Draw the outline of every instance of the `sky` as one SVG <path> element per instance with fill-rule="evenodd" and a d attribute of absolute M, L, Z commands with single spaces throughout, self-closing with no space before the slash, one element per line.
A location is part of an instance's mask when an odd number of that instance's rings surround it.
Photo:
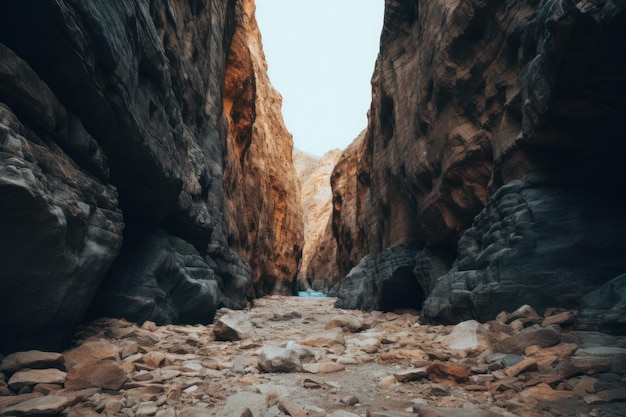
<path fill-rule="evenodd" d="M 287 129 L 292 133 L 295 147 L 303 151 L 320 156 L 330 149 L 344 149 L 367 125 L 367 114 L 371 101 L 371 79 L 378 50 L 383 20 L 384 0 L 256 0 L 256 17 L 261 33 L 271 83 L 283 97 L 283 115 Z"/>

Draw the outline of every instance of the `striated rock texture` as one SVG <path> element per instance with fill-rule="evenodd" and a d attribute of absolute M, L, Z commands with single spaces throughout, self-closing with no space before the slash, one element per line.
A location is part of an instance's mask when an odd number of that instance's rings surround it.
<path fill-rule="evenodd" d="M 620 1 L 580 2 L 570 0 L 527 2 L 478 0 L 437 2 L 387 0 L 381 47 L 373 79 L 373 97 L 366 137 L 356 167 L 356 194 L 365 195 L 355 213 L 357 227 L 349 239 L 338 237 L 340 266 L 353 264 L 351 247 L 360 246 L 373 253 L 407 241 L 420 241 L 445 263 L 459 248 L 456 271 L 439 284 L 430 272 L 420 284 L 426 295 L 433 287 L 437 298 L 428 301 L 427 318 L 459 321 L 468 317 L 492 318 L 494 297 L 543 307 L 547 298 L 569 307 L 577 305 L 586 291 L 601 285 L 626 269 L 626 263 L 617 253 L 624 230 L 622 221 L 591 233 L 586 229 L 611 223 L 625 206 L 620 184 L 625 180 L 619 162 L 625 146 L 626 129 L 620 119 L 626 109 L 625 47 L 619 40 L 625 36 L 626 4 Z M 507 205 L 505 191 L 497 193 L 500 187 L 539 169 L 549 172 L 547 183 L 527 178 L 519 204 L 528 204 L 530 217 Z M 477 219 L 474 227 L 463 236 L 492 195 L 491 203 Z M 345 230 L 344 220 L 335 213 L 336 230 Z M 516 237 L 506 236 L 507 231 L 522 229 L 529 232 Z M 472 291 L 472 302 L 452 291 Z M 556 225 L 572 226 L 572 230 L 563 230 Z M 535 214 L 535 205 L 546 209 Z M 544 224 L 555 224 L 550 232 Z M 449 313 L 435 313 L 439 307 Z"/>
<path fill-rule="evenodd" d="M 355 267 L 349 273 L 342 282 L 337 295 L 336 308 L 352 309 L 392 311 L 399 308 L 409 308 L 420 309 L 424 298 L 413 270 L 415 266 L 415 258 L 420 245 L 408 243 L 396 246 L 387 249 L 380 253 L 368 255 Z"/>
<path fill-rule="evenodd" d="M 267 73 L 267 65 L 262 48 L 261 37 L 255 18 L 255 5 L 253 0 L 242 0 L 237 3 L 236 18 L 237 24 L 227 62 L 224 110 L 229 126 L 227 142 L 227 157 L 224 174 L 226 191 L 226 204 L 229 246 L 242 255 L 252 268 L 254 293 L 258 296 L 273 293 L 292 294 L 295 289 L 295 281 L 304 242 L 298 182 L 292 159 L 293 141 L 283 122 L 281 111 L 282 99 L 278 92 L 271 86 Z"/>
<path fill-rule="evenodd" d="M 363 155 L 366 135 L 366 131 L 362 131 L 359 135 L 343 152 L 331 174 L 332 201 L 333 205 L 332 218 L 332 226 L 333 234 L 337 243 L 336 259 L 339 277 L 344 277 L 368 252 L 365 229 L 365 200 L 369 184 L 369 175 L 362 171 L 358 171 L 361 166 L 361 159 Z"/>
<path fill-rule="evenodd" d="M 331 150 L 319 159 L 313 157 L 305 158 L 302 152 L 296 153 L 295 158 L 300 164 L 298 170 L 301 183 L 301 207 L 304 223 L 304 229 L 305 241 L 303 249 L 301 266 L 298 275 L 298 289 L 303 290 L 311 288 L 317 291 L 322 291 L 326 293 L 340 280 L 335 260 L 337 247 L 332 231 L 332 194 L 330 186 L 330 176 L 342 152 L 338 150 Z M 309 170 L 310 161 L 314 161 L 317 159 L 317 163 L 313 169 Z"/>
<path fill-rule="evenodd" d="M 290 163 L 290 141 L 279 142 L 269 131 L 281 114 L 278 98 L 268 107 L 257 106 L 251 134 L 226 123 L 223 110 L 226 102 L 230 122 L 234 115 L 227 98 L 232 93 L 232 68 L 227 70 L 227 51 L 240 47 L 232 36 L 240 30 L 251 3 L 226 0 L 171 2 L 165 0 L 102 2 L 43 0 L 0 3 L 0 280 L 0 314 L 0 352 L 29 348 L 56 349 L 69 341 L 76 325 L 88 311 L 89 317 L 108 315 L 139 321 L 207 323 L 219 306 L 242 308 L 260 279 L 276 282 L 293 282 L 301 243 L 289 233 L 299 228 L 299 218 L 290 207 L 297 201 L 287 171 L 278 169 Z M 245 142 L 282 149 L 263 155 L 265 164 L 278 170 L 232 171 L 243 154 L 236 154 L 233 133 Z M 250 215 L 239 209 L 247 205 L 263 207 L 252 212 L 267 237 L 233 245 L 248 259 L 260 259 L 251 269 L 229 245 L 234 224 L 249 224 Z M 232 187 L 245 183 L 246 190 L 259 189 L 265 194 L 234 203 Z M 245 68 L 249 80 L 266 78 L 263 65 Z M 267 83 L 258 81 L 253 97 L 266 94 Z M 271 253 L 277 269 L 264 267 Z M 278 242 L 285 235 L 290 245 Z"/>

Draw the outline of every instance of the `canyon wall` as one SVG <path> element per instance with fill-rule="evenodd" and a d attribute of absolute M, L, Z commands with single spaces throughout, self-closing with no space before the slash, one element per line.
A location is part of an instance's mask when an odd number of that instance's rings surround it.
<path fill-rule="evenodd" d="M 223 0 L 172 2 L 166 0 L 101 2 L 43 0 L 0 3 L 0 307 L 0 352 L 32 348 L 57 349 L 68 343 L 77 324 L 85 317 L 108 315 L 139 321 L 198 323 L 210 321 L 218 306 L 241 307 L 260 289 L 290 288 L 295 279 L 302 234 L 290 159 L 292 142 L 284 129 L 275 135 L 271 132 L 282 125 L 279 97 L 270 90 L 257 34 L 243 31 L 255 30 L 252 1 Z M 243 239 L 237 227 L 249 227 L 253 217 L 261 234 L 273 230 L 269 237 L 252 234 Z M 240 94 L 240 81 L 254 86 Z M 265 148 L 269 149 L 259 167 L 257 162 Z"/>
<path fill-rule="evenodd" d="M 625 3 L 616 1 L 586 2 L 549 0 L 530 2 L 480 0 L 432 2 L 387 0 L 380 51 L 372 81 L 373 89 L 368 128 L 356 162 L 356 198 L 350 201 L 357 227 L 345 238 L 339 234 L 348 227 L 345 219 L 335 211 L 334 219 L 340 265 L 352 266 L 358 260 L 352 256 L 354 246 L 367 247 L 360 256 L 412 241 L 425 249 L 416 257 L 414 274 L 426 299 L 424 320 L 457 321 L 472 317 L 486 320 L 502 309 L 527 303 L 542 309 L 550 306 L 577 307 L 585 294 L 624 272 L 626 260 L 619 252 L 624 246 L 626 225 L 619 215 L 626 206 L 621 188 L 625 176 L 619 162 L 625 147 L 626 130 L 620 119 L 626 112 L 626 65 L 624 61 Z M 339 305 L 354 307 L 360 303 L 353 296 L 340 297 Z M 450 274 L 441 277 L 457 256 Z"/>
<path fill-rule="evenodd" d="M 241 254 L 246 262 L 252 267 L 254 295 L 259 296 L 272 293 L 293 294 L 295 290 L 295 280 L 304 244 L 303 228 L 298 180 L 292 159 L 293 141 L 283 122 L 281 111 L 282 98 L 270 83 L 259 30 L 255 18 L 255 4 L 253 0 L 240 0 L 237 5 L 236 16 L 237 24 L 227 61 L 224 111 L 229 124 L 227 143 L 227 159 L 224 173 L 229 247 Z"/>
<path fill-rule="evenodd" d="M 342 152 L 336 149 L 329 151 L 320 158 L 300 152 L 296 153 L 294 157 L 301 188 L 301 207 L 304 223 L 304 232 L 306 239 L 303 249 L 301 266 L 297 278 L 299 290 L 311 289 L 325 293 L 329 293 L 340 280 L 335 257 L 337 246 L 333 235 L 331 218 L 332 210 L 332 195 L 330 181 L 331 174 Z"/>

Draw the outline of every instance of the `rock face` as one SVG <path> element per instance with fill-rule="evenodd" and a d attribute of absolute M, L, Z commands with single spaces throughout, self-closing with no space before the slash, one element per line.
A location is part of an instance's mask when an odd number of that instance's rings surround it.
<path fill-rule="evenodd" d="M 336 211 L 335 219 L 340 265 L 352 265 L 353 247 L 366 247 L 370 253 L 405 242 L 418 241 L 438 257 L 434 265 L 446 265 L 458 248 L 457 267 L 439 283 L 430 271 L 419 281 L 426 295 L 433 289 L 433 297 L 426 303 L 429 317 L 449 321 L 490 318 L 513 298 L 541 309 L 548 305 L 577 306 L 585 293 L 623 272 L 626 266 L 617 248 L 623 247 L 624 222 L 616 216 L 626 205 L 620 184 L 625 180 L 619 161 L 625 145 L 615 139 L 626 135 L 620 116 L 625 110 L 623 46 L 616 40 L 624 36 L 625 8 L 623 2 L 580 3 L 572 1 L 523 3 L 511 1 L 423 2 L 387 0 L 380 52 L 372 82 L 373 96 L 366 136 L 358 151 L 356 166 L 356 226 L 347 237 L 339 235 L 348 222 Z M 543 181 L 531 175 L 541 170 Z M 521 196 L 510 187 L 522 187 Z M 420 264 L 429 264 L 421 255 Z"/>
<path fill-rule="evenodd" d="M 338 272 L 340 277 L 344 277 L 364 256 L 368 254 L 367 237 L 364 226 L 365 218 L 365 199 L 369 183 L 369 175 L 359 171 L 364 150 L 366 135 L 364 130 L 343 152 L 331 174 L 332 200 L 333 204 L 332 221 L 332 228 L 337 244 L 337 251 L 336 255 Z"/>
<path fill-rule="evenodd" d="M 341 154 L 340 150 L 331 150 L 320 159 L 312 170 L 308 168 L 313 158 L 304 159 L 304 155 L 294 157 L 300 160 L 299 176 L 301 183 L 301 207 L 303 216 L 305 241 L 302 256 L 302 260 L 297 280 L 299 289 L 304 290 L 311 288 L 317 291 L 328 293 L 340 280 L 335 260 L 337 247 L 332 231 L 332 194 L 330 186 L 330 176 Z"/>
<path fill-rule="evenodd" d="M 571 174 L 559 177 L 551 173 L 535 172 L 501 187 L 494 195 L 484 210 L 476 217 L 474 225 L 467 230 L 459 242 L 459 254 L 454 268 L 446 275 L 440 278 L 424 306 L 423 316 L 427 319 L 448 322 L 474 317 L 484 321 L 494 317 L 507 306 L 526 303 L 541 311 L 552 306 L 577 308 L 583 297 L 601 282 L 606 282 L 626 268 L 626 261 L 621 255 L 626 239 L 623 234 L 610 233 L 611 229 L 626 230 L 626 220 L 622 217 L 623 208 L 604 198 L 591 187 L 581 187 L 582 181 L 576 181 L 573 185 Z"/>
<path fill-rule="evenodd" d="M 255 18 L 255 5 L 253 0 L 238 0 L 236 16 L 237 25 L 228 56 L 226 75 L 226 94 L 224 100 L 224 111 L 229 124 L 227 143 L 228 155 L 225 168 L 226 202 L 229 245 L 243 256 L 253 269 L 253 285 L 256 295 L 275 293 L 292 294 L 304 241 L 297 178 L 292 158 L 293 144 L 291 136 L 284 125 L 281 112 L 282 98 L 271 85 L 267 73 L 267 65 L 262 48 L 261 37 Z"/>
<path fill-rule="evenodd" d="M 392 311 L 397 308 L 411 308 L 420 309 L 424 298 L 422 294 L 417 280 L 413 272 L 415 265 L 415 258 L 420 246 L 413 244 L 404 244 L 389 248 L 379 254 L 368 255 L 345 277 L 340 286 L 336 305 L 338 308 L 353 309 Z"/>
<path fill-rule="evenodd" d="M 292 164 L 290 135 L 281 130 L 279 139 L 271 132 L 281 125 L 279 97 L 270 94 L 258 36 L 254 22 L 252 1 L 219 0 L 179 2 L 131 0 L 109 3 L 43 0 L 38 2 L 5 2 L 0 5 L 0 305 L 0 331 L 13 336 L 0 339 L 0 351 L 35 348 L 56 349 L 69 341 L 73 331 L 91 304 L 88 316 L 110 315 L 138 321 L 207 323 L 219 305 L 240 309 L 258 288 L 289 288 L 295 277 L 302 236 Z M 238 79 L 255 81 L 251 100 L 265 103 L 253 106 L 250 129 L 244 128 L 248 106 L 245 97 L 233 104 Z M 235 74 L 242 43 L 251 45 L 247 50 L 252 64 Z M 245 227 L 246 238 L 235 229 Z M 273 150 L 263 153 L 256 150 L 264 147 Z"/>

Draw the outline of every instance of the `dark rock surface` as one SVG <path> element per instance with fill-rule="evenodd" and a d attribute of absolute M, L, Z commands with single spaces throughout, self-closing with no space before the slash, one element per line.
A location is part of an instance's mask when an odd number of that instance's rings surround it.
<path fill-rule="evenodd" d="M 336 308 L 352 309 L 392 311 L 397 308 L 420 308 L 423 301 L 423 296 L 413 270 L 415 266 L 415 256 L 420 247 L 415 244 L 403 244 L 389 248 L 378 254 L 372 254 L 364 257 L 358 265 L 350 271 L 341 283 L 337 295 L 338 299 L 336 303 Z"/>
<path fill-rule="evenodd" d="M 459 242 L 459 252 L 455 267 L 446 275 L 440 278 L 424 305 L 423 319 L 450 322 L 476 317 L 481 320 L 489 320 L 506 306 L 530 305 L 540 312 L 554 306 L 577 308 L 584 295 L 626 269 L 626 259 L 621 254 L 626 241 L 626 236 L 612 230 L 626 230 L 626 221 L 623 217 L 624 205 L 606 197 L 602 192 L 585 186 L 583 180 L 572 183 L 572 176 L 538 172 L 509 183 L 498 190 Z"/>
<path fill-rule="evenodd" d="M 46 85 L 25 62 L 0 43 L 0 306 L 0 328 L 4 335 L 0 340 L 0 351 L 29 348 L 35 344 L 45 349 L 51 349 L 70 341 L 74 327 L 79 323 L 107 270 L 120 250 L 124 223 L 118 204 L 117 190 L 107 183 L 106 160 L 92 138 L 85 130 L 76 116 L 68 112 Z M 64 152 L 65 147 L 85 164 L 79 165 Z"/>
<path fill-rule="evenodd" d="M 347 217 L 344 210 L 334 212 L 333 225 L 338 243 L 338 265 L 351 267 L 356 252 L 375 253 L 404 242 L 417 241 L 444 255 L 433 264 L 449 265 L 449 255 L 458 252 L 457 267 L 438 285 L 430 272 L 420 279 L 423 290 L 435 289 L 426 306 L 429 318 L 454 322 L 470 318 L 491 319 L 496 312 L 527 303 L 538 309 L 557 306 L 576 308 L 584 295 L 625 270 L 622 253 L 625 222 L 618 217 L 626 199 L 621 185 L 626 178 L 620 161 L 625 149 L 626 129 L 620 116 L 626 113 L 626 68 L 624 39 L 626 27 L 626 3 L 615 1 L 589 2 L 562 1 L 526 2 L 507 1 L 417 2 L 406 0 L 387 0 L 381 46 L 372 81 L 372 102 L 365 138 L 353 154 L 355 167 L 342 167 L 341 172 L 355 172 L 353 216 Z M 560 173 L 546 182 L 527 179 L 520 197 L 510 195 L 510 189 L 497 190 L 526 175 L 545 170 Z M 419 264 L 429 265 L 422 253 Z M 476 225 L 468 231 L 477 215 Z"/>
<path fill-rule="evenodd" d="M 608 282 L 598 289 L 587 294 L 583 298 L 583 302 L 577 318 L 577 327 L 581 329 L 590 329 L 603 331 L 608 333 L 626 335 L 626 274 L 622 274 Z"/>
<path fill-rule="evenodd" d="M 229 226 L 243 219 L 238 206 L 228 205 L 226 195 L 242 181 L 237 172 L 225 179 L 224 171 L 241 160 L 229 148 L 224 108 L 228 54 L 239 19 L 253 19 L 236 11 L 251 1 L 221 0 L 180 2 L 127 0 L 104 2 L 42 0 L 0 3 L 0 303 L 0 331 L 11 336 L 2 338 L 0 351 L 35 348 L 58 349 L 66 342 L 94 299 L 89 318 L 104 314 L 142 321 L 208 323 L 219 306 L 245 307 L 255 278 L 265 279 L 260 266 L 253 270 L 231 247 Z M 278 220 L 268 220 L 290 197 L 297 204 L 296 190 L 289 190 L 292 177 L 278 173 L 271 185 L 280 192 L 271 195 L 259 194 L 257 207 L 268 208 L 268 217 L 255 217 L 273 230 L 273 235 L 248 246 L 244 259 L 265 259 L 270 253 L 276 267 L 267 286 L 294 280 L 299 248 L 290 234 L 302 233 L 298 213 L 280 212 Z M 280 105 L 258 113 L 256 123 L 272 126 L 272 117 L 280 117 Z M 255 129 L 254 146 L 274 146 L 267 130 Z M 289 165 L 289 160 L 276 153 L 263 155 L 268 166 Z M 245 181 L 249 189 L 259 188 L 266 175 L 248 175 Z M 248 68 L 247 78 L 267 77 L 261 64 Z M 255 50 L 262 56 L 260 42 Z M 291 148 L 290 136 L 284 146 Z"/>

